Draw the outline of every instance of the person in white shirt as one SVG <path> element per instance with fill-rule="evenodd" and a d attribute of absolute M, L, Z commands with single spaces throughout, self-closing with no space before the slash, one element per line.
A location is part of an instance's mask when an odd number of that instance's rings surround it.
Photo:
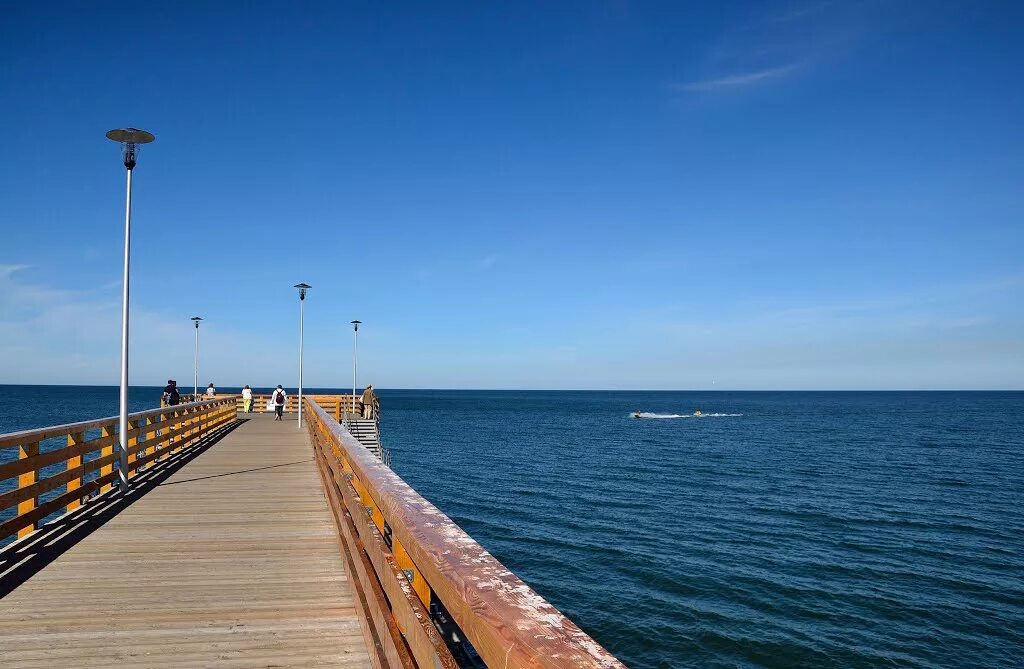
<path fill-rule="evenodd" d="M 213 383 L 210 383 L 207 388 L 205 392 L 205 396 L 211 397 L 215 396 L 216 392 L 216 390 Z"/>
<path fill-rule="evenodd" d="M 243 413 L 252 413 L 253 396 L 252 391 L 249 385 L 245 385 L 242 391 L 243 405 Z"/>

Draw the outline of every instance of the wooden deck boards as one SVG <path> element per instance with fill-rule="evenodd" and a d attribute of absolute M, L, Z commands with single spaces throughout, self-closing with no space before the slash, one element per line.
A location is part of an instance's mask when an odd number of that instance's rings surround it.
<path fill-rule="evenodd" d="M 207 666 L 229 667 L 302 666 L 369 667 L 370 663 L 351 596 L 335 530 L 305 432 L 297 429 L 294 417 L 275 423 L 268 416 L 256 415 L 55 560 L 0 601 L 0 667 L 108 666 L 118 664 L 136 667 Z"/>

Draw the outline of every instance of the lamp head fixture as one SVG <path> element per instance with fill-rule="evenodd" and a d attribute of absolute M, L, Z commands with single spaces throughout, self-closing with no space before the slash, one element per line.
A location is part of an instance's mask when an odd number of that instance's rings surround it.
<path fill-rule="evenodd" d="M 137 154 L 139 145 L 150 143 L 155 140 L 155 136 L 149 132 L 135 128 L 124 128 L 120 129 L 114 129 L 107 132 L 106 137 L 111 140 L 122 144 L 122 149 L 124 164 L 127 170 L 131 170 L 135 167 Z"/>
<path fill-rule="evenodd" d="M 191 320 L 195 323 L 195 327 L 198 329 L 199 328 L 199 324 L 203 319 L 204 318 L 197 316 L 195 316 L 190 319 Z"/>
<path fill-rule="evenodd" d="M 293 286 L 299 290 L 300 300 L 301 301 L 305 299 L 306 291 L 312 287 L 305 283 L 300 283 Z"/>

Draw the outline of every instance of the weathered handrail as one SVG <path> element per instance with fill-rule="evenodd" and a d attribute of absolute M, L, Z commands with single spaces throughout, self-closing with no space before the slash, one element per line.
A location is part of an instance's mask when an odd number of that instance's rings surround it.
<path fill-rule="evenodd" d="M 0 435 L 0 453 L 18 448 L 18 458 L 0 464 L 0 514 L 17 504 L 15 515 L 0 522 L 0 545 L 15 533 L 19 538 L 33 532 L 45 518 L 62 510 L 66 513 L 78 508 L 91 494 L 107 491 L 118 476 L 113 465 L 119 460 L 115 448 L 119 440 L 117 429 L 118 417 L 110 417 Z M 233 397 L 167 407 L 129 414 L 127 478 L 131 478 L 144 466 L 194 443 L 213 430 L 235 419 L 235 402 Z M 40 449 L 44 441 L 66 436 L 66 446 L 47 450 Z M 100 435 L 87 438 L 86 433 L 97 430 Z"/>
<path fill-rule="evenodd" d="M 488 667 L 613 668 L 625 666 L 499 562 L 451 520 L 425 499 L 353 438 L 314 400 L 305 403 L 308 430 L 343 545 L 356 600 L 363 610 L 364 632 L 372 652 L 378 653 L 374 666 L 451 667 L 459 666 L 432 621 L 431 614 L 443 606 Z"/>

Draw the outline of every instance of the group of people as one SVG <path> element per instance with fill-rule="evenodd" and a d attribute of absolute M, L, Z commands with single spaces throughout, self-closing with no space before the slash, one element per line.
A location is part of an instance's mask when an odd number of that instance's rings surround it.
<path fill-rule="evenodd" d="M 376 396 L 372 385 L 367 385 L 360 398 L 358 412 L 364 419 L 373 419 Z M 283 420 L 283 414 L 287 399 L 287 393 L 280 384 L 272 391 L 268 405 L 268 409 L 272 407 L 275 414 L 275 421 Z M 169 379 L 161 397 L 161 406 L 171 406 L 178 405 L 182 400 L 175 380 Z M 245 385 L 242 390 L 243 406 L 243 413 L 252 413 L 254 397 L 253 392 L 249 385 Z M 210 397 L 216 396 L 216 390 L 212 381 L 205 390 L 205 396 Z"/>
<path fill-rule="evenodd" d="M 275 421 L 279 420 L 283 420 L 283 413 L 287 400 L 287 394 L 280 383 L 274 390 L 271 395 L 268 407 L 273 407 L 275 415 Z M 249 385 L 245 385 L 242 390 L 243 408 L 243 413 L 252 413 L 253 407 L 253 392 Z"/>
<path fill-rule="evenodd" d="M 161 396 L 161 407 L 174 406 L 181 403 L 181 395 L 177 387 L 177 382 L 169 378 Z M 216 390 L 212 381 L 205 390 L 205 396 L 213 398 L 216 394 Z M 197 401 L 199 397 L 193 397 L 192 400 Z"/>

